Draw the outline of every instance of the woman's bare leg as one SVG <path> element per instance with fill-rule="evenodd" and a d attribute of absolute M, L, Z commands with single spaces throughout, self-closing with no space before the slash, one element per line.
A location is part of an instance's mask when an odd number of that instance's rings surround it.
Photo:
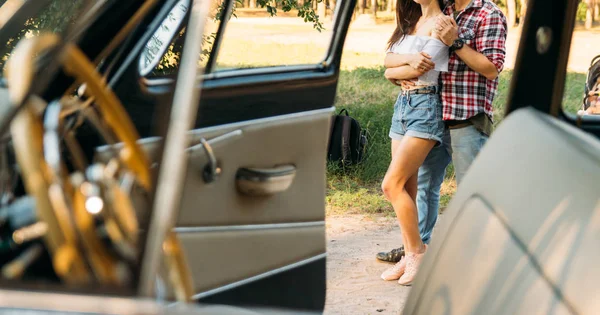
<path fill-rule="evenodd" d="M 414 202 L 417 203 L 417 175 L 416 175 L 412 177 L 409 181 L 414 181 L 414 185 L 406 185 L 406 186 L 408 193 Z M 392 162 L 396 157 L 396 150 L 400 144 L 400 140 L 396 140 L 392 139 Z M 406 238 L 404 237 L 404 233 L 402 233 L 402 244 L 406 245 Z M 398 219 L 398 224 L 401 228 L 403 226 L 400 222 L 400 216 L 399 218 L 397 214 L 396 217 L 397 221 Z"/>
<path fill-rule="evenodd" d="M 419 168 L 436 142 L 432 140 L 410 137 L 406 136 L 395 145 L 392 161 L 383 181 L 382 188 L 386 197 L 392 204 L 400 224 L 405 242 L 405 248 L 407 252 L 416 253 L 421 253 L 424 249 L 423 244 L 420 238 L 418 226 L 418 218 L 415 200 L 416 198 L 416 180 Z"/>

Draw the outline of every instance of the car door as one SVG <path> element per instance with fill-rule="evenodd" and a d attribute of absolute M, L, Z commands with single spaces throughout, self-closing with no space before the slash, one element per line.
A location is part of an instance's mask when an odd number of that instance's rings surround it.
<path fill-rule="evenodd" d="M 421 267 L 404 309 L 403 314 L 593 314 L 597 312 L 600 287 L 597 282 L 599 272 L 594 263 L 600 256 L 597 250 L 600 241 L 598 223 L 600 216 L 597 179 L 600 174 L 600 121 L 597 116 L 573 116 L 563 111 L 563 99 L 570 46 L 578 2 L 556 0 L 551 3 L 539 1 L 529 1 L 507 108 L 507 118 L 500 124 L 470 168 L 447 209 Z"/>
<path fill-rule="evenodd" d="M 209 42 L 200 60 L 205 70 L 195 128 L 189 132 L 188 171 L 185 179 L 181 204 L 175 229 L 183 245 L 192 274 L 196 300 L 206 303 L 263 306 L 322 311 L 325 301 L 326 265 L 325 222 L 326 156 L 330 123 L 336 91 L 343 45 L 355 1 L 339 1 L 327 10 L 332 20 L 323 20 L 325 29 L 322 33 L 312 29 L 314 25 L 302 23 L 290 27 L 290 34 L 308 26 L 307 35 L 295 36 L 302 45 L 285 47 L 277 44 L 258 53 L 251 50 L 271 40 L 285 42 L 287 35 L 277 27 L 286 28 L 287 20 L 279 20 L 283 25 L 270 27 L 268 18 L 247 25 L 249 18 L 230 18 L 225 14 L 212 25 L 204 39 Z M 161 68 L 152 68 L 151 60 L 172 57 L 180 32 L 177 23 L 168 24 L 170 18 L 184 20 L 186 1 L 170 1 L 171 12 L 165 11 L 147 31 L 146 48 L 152 48 L 152 56 L 142 49 L 135 62 L 125 63 L 123 72 L 112 78 L 117 93 L 122 99 L 142 135 L 152 137 L 152 127 L 161 117 L 152 117 L 148 113 L 161 111 L 161 105 L 170 103 L 174 80 L 172 76 L 160 74 Z M 163 42 L 169 36 L 159 32 L 177 27 L 170 49 L 155 49 L 157 39 Z M 215 3 L 214 12 L 231 12 L 232 2 Z M 251 64 L 236 64 L 240 51 L 247 55 Z M 150 152 L 157 147 L 155 139 L 150 137 L 144 143 Z M 254 34 L 253 40 L 264 40 L 256 46 L 245 38 Z M 322 52 L 313 59 L 315 49 Z M 302 54 L 308 50 L 310 59 Z"/>

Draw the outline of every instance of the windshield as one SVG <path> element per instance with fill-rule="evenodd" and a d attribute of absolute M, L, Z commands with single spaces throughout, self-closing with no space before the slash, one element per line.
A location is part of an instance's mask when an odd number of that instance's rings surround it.
<path fill-rule="evenodd" d="M 77 17 L 83 10 L 87 1 L 80 0 L 0 0 L 0 41 L 5 41 L 0 47 L 0 77 L 4 77 L 4 67 L 8 59 L 16 46 L 21 39 L 34 37 L 47 32 L 54 33 L 61 33 L 65 31 L 74 24 Z"/>

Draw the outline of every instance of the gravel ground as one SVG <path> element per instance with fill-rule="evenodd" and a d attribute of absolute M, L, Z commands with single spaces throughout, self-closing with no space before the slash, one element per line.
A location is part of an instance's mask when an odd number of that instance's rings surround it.
<path fill-rule="evenodd" d="M 348 215 L 346 216 L 331 216 L 327 218 L 327 240 L 328 244 L 327 277 L 327 296 L 325 314 L 399 314 L 409 293 L 410 288 L 401 286 L 395 281 L 385 282 L 380 277 L 381 273 L 392 264 L 379 262 L 374 258 L 377 252 L 391 249 L 400 244 L 400 230 L 394 218 L 384 217 L 356 215 Z"/>

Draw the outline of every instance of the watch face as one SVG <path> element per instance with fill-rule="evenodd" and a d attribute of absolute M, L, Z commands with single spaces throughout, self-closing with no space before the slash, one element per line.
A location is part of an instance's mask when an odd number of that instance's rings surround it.
<path fill-rule="evenodd" d="M 452 46 L 455 48 L 459 49 L 463 47 L 464 43 L 465 42 L 461 39 L 456 39 L 458 40 L 455 40 Z"/>

